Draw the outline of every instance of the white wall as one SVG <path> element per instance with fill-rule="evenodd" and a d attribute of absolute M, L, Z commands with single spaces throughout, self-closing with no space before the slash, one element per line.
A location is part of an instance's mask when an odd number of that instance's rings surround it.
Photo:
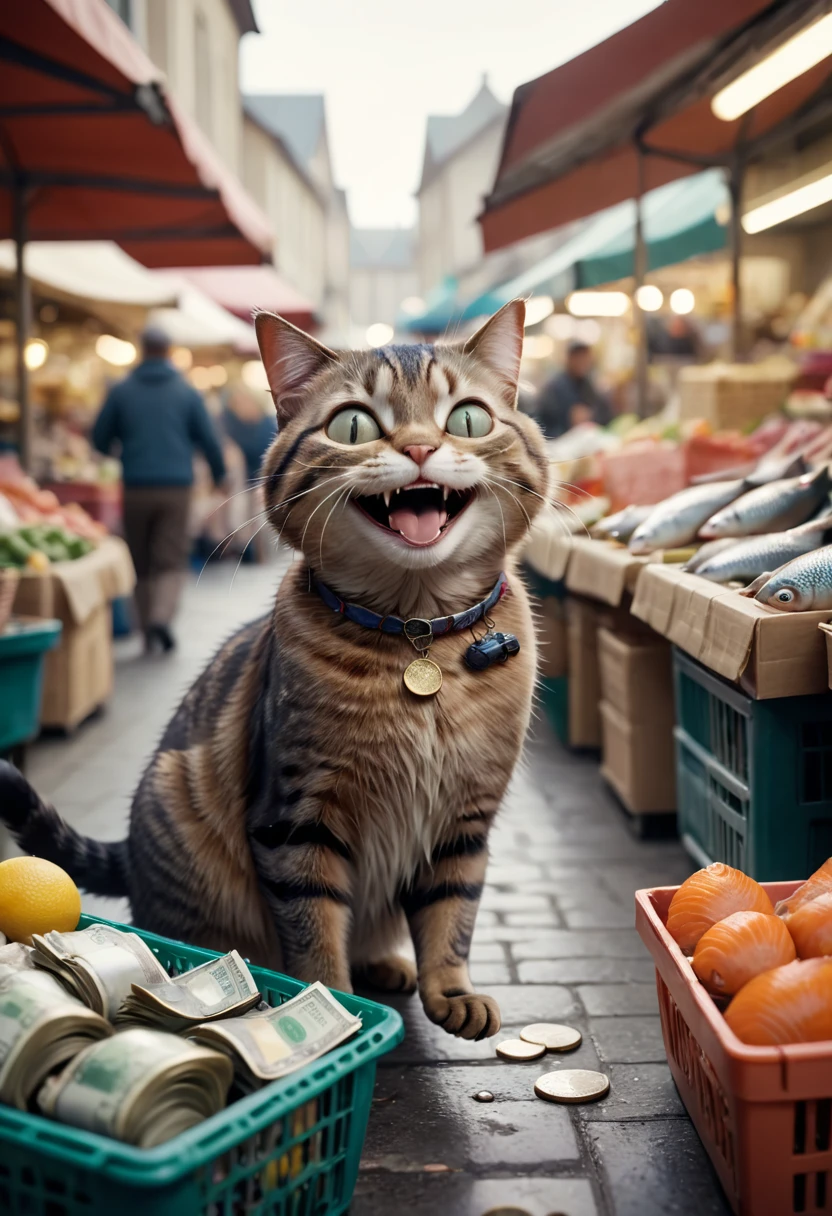
<path fill-rule="evenodd" d="M 419 196 L 419 237 L 418 258 L 420 289 L 425 294 L 438 285 L 446 275 L 461 275 L 474 267 L 483 257 L 481 233 L 476 218 L 482 208 L 484 197 L 489 191 L 496 175 L 503 130 L 503 122 L 495 122 L 445 163 Z"/>
<path fill-rule="evenodd" d="M 166 74 L 172 91 L 189 116 L 197 120 L 226 164 L 236 173 L 240 171 L 241 151 L 241 122 L 238 71 L 239 31 L 227 0 L 144 0 L 148 52 L 153 60 Z M 204 92 L 205 106 L 198 106 L 197 71 L 197 28 L 200 17 L 204 23 L 204 43 L 206 50 L 206 88 Z"/>

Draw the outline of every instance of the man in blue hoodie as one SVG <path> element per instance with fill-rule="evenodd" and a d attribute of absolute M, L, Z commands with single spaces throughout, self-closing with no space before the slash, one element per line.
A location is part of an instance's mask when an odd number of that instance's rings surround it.
<path fill-rule="evenodd" d="M 216 486 L 224 481 L 226 472 L 221 449 L 202 399 L 198 392 L 182 377 L 169 360 L 170 341 L 164 331 L 150 327 L 142 334 L 142 362 L 121 382 L 111 389 L 95 423 L 92 440 L 99 451 L 109 455 L 115 442 L 119 442 L 124 484 L 124 531 L 137 573 L 136 600 L 148 650 L 159 644 L 165 653 L 176 645 L 169 627 L 178 607 L 189 552 L 188 523 L 195 450 L 201 450 L 207 460 Z"/>

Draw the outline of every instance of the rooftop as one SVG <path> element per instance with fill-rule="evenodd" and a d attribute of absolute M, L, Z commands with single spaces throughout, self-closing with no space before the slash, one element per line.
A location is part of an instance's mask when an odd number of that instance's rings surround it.
<path fill-rule="evenodd" d="M 248 94 L 243 98 L 246 111 L 263 127 L 283 142 L 300 167 L 307 170 L 319 147 L 325 132 L 325 112 L 323 94 Z"/>
<path fill-rule="evenodd" d="M 508 108 L 494 95 L 484 75 L 480 88 L 463 111 L 456 115 L 428 115 L 425 152 L 420 190 L 434 177 L 438 168 L 482 131 L 507 114 Z"/>

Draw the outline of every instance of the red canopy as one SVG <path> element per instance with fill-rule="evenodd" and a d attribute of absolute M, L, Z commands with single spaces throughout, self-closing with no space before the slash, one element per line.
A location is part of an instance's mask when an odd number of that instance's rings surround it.
<path fill-rule="evenodd" d="M 27 240 L 112 239 L 145 266 L 259 263 L 268 255 L 273 241 L 269 222 L 165 88 L 160 74 L 104 0 L 25 0 L 0 7 L 0 238 L 14 235 L 13 192 L 23 190 Z"/>
<path fill-rule="evenodd" d="M 315 309 L 313 303 L 287 283 L 271 265 L 255 266 L 231 266 L 194 268 L 181 268 L 180 273 L 205 294 L 232 313 L 250 323 L 253 310 L 260 309 L 277 313 L 299 327 L 308 330 L 315 325 Z"/>
<path fill-rule="evenodd" d="M 716 91 L 761 56 L 759 51 L 822 8 L 805 0 L 696 0 L 666 0 L 645 17 L 557 69 L 518 88 L 513 99 L 497 178 L 481 219 L 487 251 L 592 214 L 638 194 L 640 184 L 645 192 L 731 155 L 739 137 L 751 144 L 805 106 L 829 75 L 829 62 L 821 63 L 760 103 L 749 115 L 734 122 L 723 122 L 712 114 L 709 101 Z M 643 180 L 639 183 L 638 137 L 649 147 L 675 154 L 643 157 Z"/>

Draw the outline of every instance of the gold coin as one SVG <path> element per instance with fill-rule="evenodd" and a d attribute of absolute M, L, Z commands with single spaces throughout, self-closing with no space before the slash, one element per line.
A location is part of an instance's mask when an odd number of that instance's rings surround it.
<path fill-rule="evenodd" d="M 538 1079 L 534 1087 L 536 1095 L 543 1099 L 557 1103 L 574 1104 L 596 1100 L 606 1096 L 610 1088 L 609 1078 L 597 1072 L 580 1069 L 565 1069 L 546 1074 Z"/>
<path fill-rule="evenodd" d="M 526 1042 L 542 1045 L 549 1051 L 557 1052 L 570 1051 L 580 1046 L 582 1039 L 581 1032 L 571 1027 L 561 1024 L 537 1023 L 525 1027 L 520 1033 L 520 1038 Z"/>
<path fill-rule="evenodd" d="M 442 685 L 442 672 L 438 665 L 431 660 L 424 658 L 417 658 L 411 662 L 405 670 L 403 676 L 404 682 L 409 691 L 419 696 L 428 696 L 435 695 L 440 689 Z"/>
<path fill-rule="evenodd" d="M 545 1048 L 539 1045 L 526 1042 L 519 1039 L 507 1039 L 497 1045 L 496 1052 L 503 1059 L 514 1061 L 522 1061 L 535 1059 L 545 1054 Z"/>

